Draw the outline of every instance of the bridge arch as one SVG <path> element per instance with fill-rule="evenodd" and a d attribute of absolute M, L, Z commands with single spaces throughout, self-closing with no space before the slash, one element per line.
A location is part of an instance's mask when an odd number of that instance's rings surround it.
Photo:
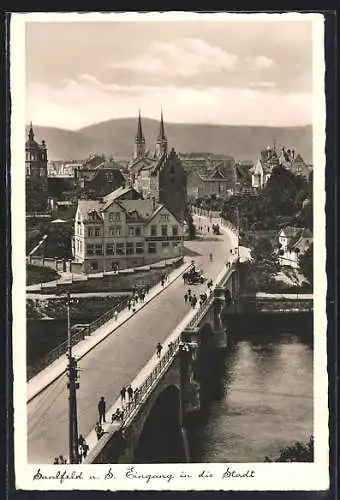
<path fill-rule="evenodd" d="M 177 463 L 186 461 L 186 456 L 183 438 L 181 422 L 181 397 L 179 388 L 174 385 L 169 385 L 160 393 L 154 402 L 145 421 L 137 443 L 134 450 L 133 463 Z"/>

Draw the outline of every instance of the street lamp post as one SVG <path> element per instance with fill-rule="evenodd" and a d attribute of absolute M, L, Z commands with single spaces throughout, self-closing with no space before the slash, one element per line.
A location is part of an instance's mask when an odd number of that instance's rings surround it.
<path fill-rule="evenodd" d="M 68 338 L 67 347 L 68 369 L 68 381 L 67 386 L 69 393 L 68 400 L 69 398 L 69 462 L 72 464 L 79 463 L 78 442 L 78 433 L 77 410 L 76 391 L 79 387 L 78 378 L 77 361 L 72 355 L 71 321 L 70 312 L 70 307 L 72 300 L 69 292 L 67 292 L 66 302 L 67 308 L 67 326 Z"/>

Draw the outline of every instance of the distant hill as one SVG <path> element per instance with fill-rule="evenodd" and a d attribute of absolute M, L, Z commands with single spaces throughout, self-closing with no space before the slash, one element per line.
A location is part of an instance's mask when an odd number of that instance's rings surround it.
<path fill-rule="evenodd" d="M 238 160 L 256 160 L 260 151 L 275 140 L 278 146 L 284 145 L 291 148 L 300 153 L 306 162 L 312 162 L 312 126 L 296 127 L 273 127 L 194 124 L 165 123 L 169 146 L 175 147 L 176 151 L 184 153 L 205 151 L 217 154 L 227 154 Z M 49 151 L 48 156 L 50 160 L 65 160 L 86 158 L 90 154 L 98 153 L 112 156 L 116 159 L 129 159 L 132 155 L 137 122 L 136 118 L 122 118 L 99 123 L 74 131 L 49 127 L 34 126 L 35 133 L 38 140 L 45 140 Z M 158 129 L 158 120 L 143 118 L 143 130 L 148 148 L 152 151 L 154 150 Z"/>

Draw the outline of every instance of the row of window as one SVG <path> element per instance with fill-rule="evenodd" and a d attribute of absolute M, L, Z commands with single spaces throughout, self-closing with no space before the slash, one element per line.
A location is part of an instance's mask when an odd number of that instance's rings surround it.
<path fill-rule="evenodd" d="M 87 235 L 89 238 L 94 237 L 100 237 L 102 234 L 102 229 L 99 227 L 87 227 Z M 137 237 L 142 236 L 142 228 L 138 226 L 128 226 L 128 236 L 135 236 Z M 110 226 L 108 230 L 108 235 L 112 236 L 121 237 L 121 226 Z M 169 230 L 168 226 L 163 225 L 165 226 L 161 226 L 161 236 L 169 236 Z M 158 236 L 157 226 L 153 224 L 150 228 L 150 232 L 151 236 Z M 178 226 L 172 226 L 172 236 L 178 236 Z M 78 225 L 77 234 L 81 235 L 81 227 L 82 226 Z"/>
<path fill-rule="evenodd" d="M 117 244 L 110 243 L 106 244 L 105 249 L 105 255 L 127 255 L 144 254 L 144 242 L 138 242 L 135 243 L 131 242 L 127 242 L 126 245 L 123 243 L 115 243 Z M 86 249 L 87 255 L 103 255 L 103 244 L 87 244 Z M 147 252 L 152 254 L 153 253 L 157 253 L 157 242 L 148 242 L 147 247 Z M 161 244 L 162 250 L 166 251 L 166 250 L 170 248 L 170 242 L 162 242 Z M 172 248 L 178 248 L 178 242 L 172 242 Z"/>

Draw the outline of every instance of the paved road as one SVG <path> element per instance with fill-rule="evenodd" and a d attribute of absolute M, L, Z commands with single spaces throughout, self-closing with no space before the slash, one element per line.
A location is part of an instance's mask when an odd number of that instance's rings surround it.
<path fill-rule="evenodd" d="M 185 288 L 180 277 L 149 304 L 89 353 L 79 362 L 80 374 L 80 388 L 77 393 L 79 433 L 85 436 L 91 431 L 97 419 L 97 403 L 101 395 L 105 397 L 108 408 L 115 401 L 122 386 L 128 384 L 144 366 L 154 353 L 156 344 L 165 340 L 185 316 L 190 306 L 184 304 L 183 296 Z M 67 457 L 68 443 L 68 404 L 66 384 L 66 376 L 64 375 L 28 404 L 28 463 L 52 463 L 54 457 L 62 453 Z M 226 235 L 215 237 L 207 236 L 205 240 L 185 243 L 187 248 L 199 254 L 193 259 L 203 269 L 206 276 L 214 278 L 218 275 L 230 254 L 230 243 Z M 192 290 L 198 295 L 203 286 L 191 286 Z M 209 253 L 213 253 L 213 263 L 209 259 Z"/>

